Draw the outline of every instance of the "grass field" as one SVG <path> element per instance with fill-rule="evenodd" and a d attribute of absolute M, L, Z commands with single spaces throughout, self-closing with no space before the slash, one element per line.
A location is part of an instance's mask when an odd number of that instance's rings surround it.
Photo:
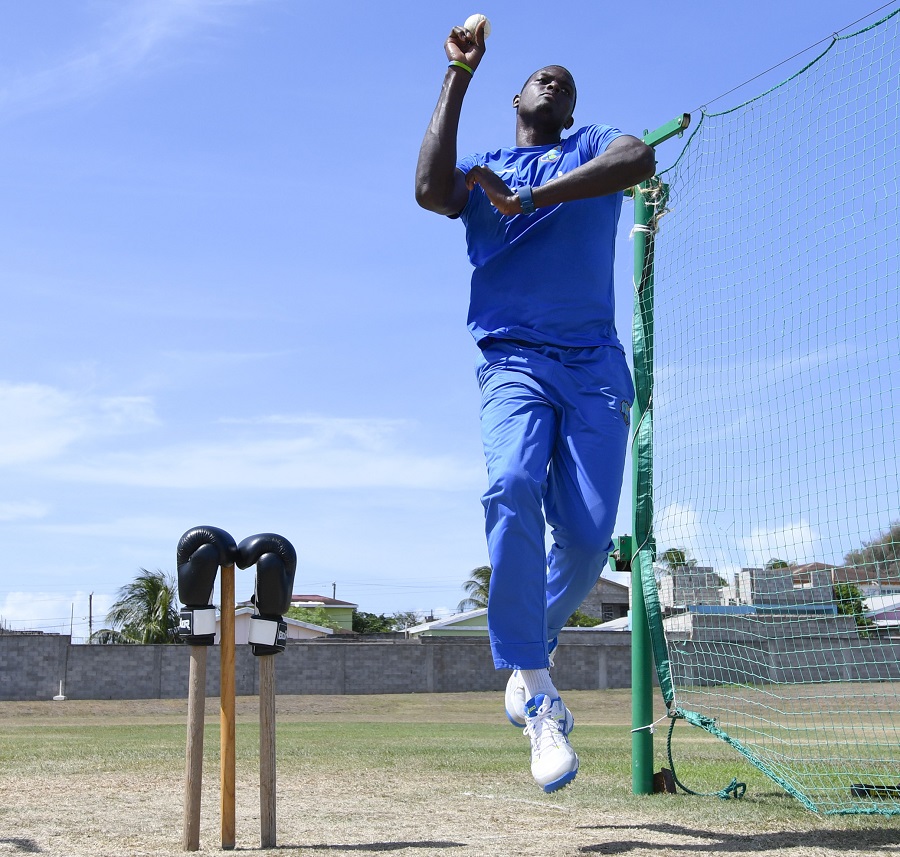
<path fill-rule="evenodd" d="M 686 726 L 676 731 L 675 758 L 679 777 L 695 791 L 719 790 L 735 776 L 749 785 L 741 801 L 674 795 L 631 795 L 629 691 L 567 692 L 566 701 L 577 717 L 573 739 L 582 767 L 572 787 L 544 796 L 529 776 L 527 739 L 506 723 L 498 694 L 380 696 L 278 697 L 278 852 L 299 855 L 390 853 L 455 857 L 600 854 L 619 855 L 853 855 L 900 854 L 900 819 L 865 816 L 819 818 L 785 795 L 720 742 Z M 0 703 L 0 854 L 78 857 L 175 854 L 180 852 L 186 701 L 71 702 Z M 237 850 L 259 850 L 257 699 L 238 699 L 237 756 Z M 219 853 L 218 768 L 218 700 L 209 699 L 200 854 Z M 665 734 L 657 733 L 657 769 L 665 765 Z"/>

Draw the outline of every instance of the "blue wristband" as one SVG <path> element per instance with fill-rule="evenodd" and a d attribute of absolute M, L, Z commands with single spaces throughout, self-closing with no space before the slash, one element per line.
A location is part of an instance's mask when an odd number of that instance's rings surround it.
<path fill-rule="evenodd" d="M 533 199 L 532 187 L 527 185 L 517 188 L 517 194 L 519 199 L 523 214 L 529 215 L 534 213 L 536 209 Z"/>

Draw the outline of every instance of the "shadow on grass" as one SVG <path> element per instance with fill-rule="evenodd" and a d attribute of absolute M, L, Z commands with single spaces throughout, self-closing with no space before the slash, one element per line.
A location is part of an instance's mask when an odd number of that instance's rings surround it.
<path fill-rule="evenodd" d="M 348 844 L 289 845 L 277 846 L 281 850 L 320 850 L 380 852 L 396 851 L 413 848 L 420 849 L 445 849 L 461 847 L 466 847 L 465 843 L 446 841 L 399 841 L 395 842 L 383 842 Z"/>
<path fill-rule="evenodd" d="M 779 852 L 789 848 L 844 850 L 859 853 L 861 849 L 867 850 L 900 844 L 900 829 L 839 830 L 827 829 L 804 831 L 784 831 L 750 834 L 736 834 L 693 829 L 676 825 L 662 823 L 641 825 L 641 829 L 652 833 L 695 839 L 695 842 L 665 842 L 666 853 L 682 852 L 686 853 L 745 854 Z M 658 839 L 619 839 L 582 846 L 579 852 L 614 855 L 638 851 L 653 851 L 662 847 Z M 626 831 L 633 835 L 636 828 L 620 825 L 589 825 L 578 829 L 615 832 Z"/>
<path fill-rule="evenodd" d="M 34 854 L 38 853 L 42 853 L 42 850 L 33 839 L 17 837 L 11 837 L 9 838 L 0 838 L 0 846 L 7 845 L 11 845 L 13 849 L 13 853 L 21 852 Z"/>

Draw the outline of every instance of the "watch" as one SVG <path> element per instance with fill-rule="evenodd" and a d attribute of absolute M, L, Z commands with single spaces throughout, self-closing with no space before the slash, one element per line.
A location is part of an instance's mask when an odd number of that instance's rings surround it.
<path fill-rule="evenodd" d="M 523 214 L 529 215 L 534 213 L 536 209 L 533 199 L 533 194 L 532 187 L 526 185 L 518 188 L 517 193 L 521 206 Z"/>

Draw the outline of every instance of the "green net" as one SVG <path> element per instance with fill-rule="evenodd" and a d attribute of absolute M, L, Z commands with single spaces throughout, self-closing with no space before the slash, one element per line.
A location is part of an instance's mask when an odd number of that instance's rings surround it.
<path fill-rule="evenodd" d="M 724 740 L 813 811 L 900 813 L 900 328 L 900 100 L 899 10 L 868 28 L 834 40 L 822 54 L 789 80 L 737 108 L 701 115 L 675 165 L 660 175 L 669 192 L 654 243 L 652 342 L 643 344 L 652 372 L 653 530 L 638 537 L 645 590 L 651 593 L 651 627 L 661 685 L 673 712 Z"/>

